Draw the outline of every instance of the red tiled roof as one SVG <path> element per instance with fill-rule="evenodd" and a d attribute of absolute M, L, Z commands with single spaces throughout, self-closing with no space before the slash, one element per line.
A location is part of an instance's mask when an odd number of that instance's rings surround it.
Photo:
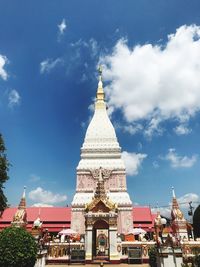
<path fill-rule="evenodd" d="M 150 230 L 154 228 L 154 224 L 150 223 L 151 224 L 140 223 L 142 224 L 134 223 L 134 228 L 141 228 L 145 230 L 152 231 Z"/>
<path fill-rule="evenodd" d="M 133 221 L 136 222 L 152 222 L 152 215 L 150 207 L 144 207 L 138 206 L 134 206 L 133 209 Z"/>
<path fill-rule="evenodd" d="M 40 213 L 40 218 L 43 223 L 43 228 L 47 228 L 51 231 L 59 231 L 64 228 L 70 228 L 71 220 L 71 207 L 27 207 L 27 218 L 28 224 L 26 228 L 31 229 L 34 221 L 35 221 Z M 154 220 L 156 215 L 151 213 L 151 209 L 148 207 L 135 206 L 133 209 L 133 219 L 134 227 L 140 227 L 147 230 L 154 227 Z M 10 226 L 17 208 L 12 207 L 5 210 L 0 220 L 0 229 Z"/>
<path fill-rule="evenodd" d="M 70 222 L 71 220 L 71 208 L 69 207 L 28 207 L 27 209 L 26 207 L 27 215 L 27 220 L 28 222 L 32 222 L 36 220 L 40 212 L 40 218 L 42 222 Z M 5 210 L 1 218 L 0 219 L 0 223 L 3 222 L 11 222 L 13 219 L 13 217 L 17 209 L 18 208 L 9 208 Z"/>

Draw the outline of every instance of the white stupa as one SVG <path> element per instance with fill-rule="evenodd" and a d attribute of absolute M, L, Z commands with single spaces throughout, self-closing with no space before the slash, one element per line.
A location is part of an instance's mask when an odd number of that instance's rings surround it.
<path fill-rule="evenodd" d="M 76 191 L 72 203 L 72 228 L 79 232 L 84 233 L 84 217 L 83 212 L 86 204 L 92 200 L 98 179 L 98 172 L 100 167 L 102 168 L 105 181 L 105 187 L 107 194 L 112 201 L 117 204 L 119 210 L 118 227 L 118 232 L 122 233 L 126 233 L 133 227 L 132 212 L 132 203 L 127 192 L 125 166 L 121 156 L 121 148 L 119 145 L 114 128 L 109 118 L 107 113 L 102 80 L 102 72 L 100 67 L 99 72 L 99 78 L 94 115 L 87 129 L 84 142 L 81 148 L 81 158 L 77 168 L 77 182 Z"/>

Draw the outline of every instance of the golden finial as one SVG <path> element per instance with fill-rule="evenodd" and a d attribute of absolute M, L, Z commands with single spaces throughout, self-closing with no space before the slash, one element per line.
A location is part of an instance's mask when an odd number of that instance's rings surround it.
<path fill-rule="evenodd" d="M 99 77 L 99 81 L 102 81 L 102 65 L 99 65 L 98 69 Z"/>
<path fill-rule="evenodd" d="M 99 65 L 98 70 L 99 75 L 99 79 L 97 91 L 97 95 L 96 100 L 95 109 L 104 109 L 106 106 L 105 107 L 104 96 L 103 84 L 102 79 L 102 67 L 103 66 Z"/>
<path fill-rule="evenodd" d="M 25 198 L 26 188 L 26 186 L 24 186 L 24 188 L 22 198 Z"/>
<path fill-rule="evenodd" d="M 100 76 L 102 73 L 102 65 L 99 65 L 98 70 Z"/>
<path fill-rule="evenodd" d="M 172 185 L 172 194 L 173 198 L 176 198 L 175 191 L 174 187 Z"/>

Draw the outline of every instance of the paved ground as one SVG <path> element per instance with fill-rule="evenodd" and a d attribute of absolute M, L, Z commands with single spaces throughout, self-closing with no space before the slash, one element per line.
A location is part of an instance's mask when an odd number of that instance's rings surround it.
<path fill-rule="evenodd" d="M 108 267 L 110 265 L 112 267 L 117 267 L 115 266 L 120 267 L 118 266 L 123 267 L 130 267 L 128 266 L 135 267 L 149 267 L 149 264 L 141 264 L 143 265 L 139 264 L 141 265 L 135 264 L 129 264 L 131 265 L 125 264 L 117 264 L 119 265 L 115 264 L 117 265 L 113 264 L 106 264 L 103 266 Z M 93 264 L 77 265 L 73 264 L 70 266 L 75 267 L 85 267 L 83 266 L 92 267 L 96 267 L 100 265 L 98 264 Z M 66 264 L 64 265 L 46 265 L 46 267 L 48 266 L 49 267 L 65 267 L 70 265 Z"/>

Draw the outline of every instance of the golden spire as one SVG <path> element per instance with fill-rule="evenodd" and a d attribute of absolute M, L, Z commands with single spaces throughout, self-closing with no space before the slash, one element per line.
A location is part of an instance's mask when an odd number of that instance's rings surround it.
<path fill-rule="evenodd" d="M 24 186 L 24 190 L 23 193 L 22 198 L 25 198 L 26 194 L 26 186 Z"/>
<path fill-rule="evenodd" d="M 103 81 L 102 80 L 102 65 L 99 65 L 98 69 L 99 75 L 99 80 Z"/>
<path fill-rule="evenodd" d="M 18 209 L 26 209 L 26 186 L 24 186 L 24 188 L 21 200 L 19 204 Z"/>
<path fill-rule="evenodd" d="M 172 201 L 172 209 L 175 209 L 173 208 L 178 209 L 179 207 L 179 205 L 176 198 L 175 191 L 174 187 L 172 187 L 172 198 L 173 196 Z"/>
<path fill-rule="evenodd" d="M 11 224 L 14 226 L 19 227 L 25 227 L 27 223 L 27 219 L 26 206 L 26 198 L 25 194 L 26 188 L 24 185 L 24 189 L 23 194 L 21 198 L 20 202 L 18 206 L 18 208 L 13 218 L 13 220 Z"/>
<path fill-rule="evenodd" d="M 95 107 L 96 109 L 100 109 L 105 108 L 104 95 L 103 85 L 102 78 L 102 66 L 100 65 L 98 69 L 99 75 L 99 79 L 97 91 L 96 102 Z"/>
<path fill-rule="evenodd" d="M 176 198 L 174 187 L 172 185 L 172 194 L 173 198 Z"/>

